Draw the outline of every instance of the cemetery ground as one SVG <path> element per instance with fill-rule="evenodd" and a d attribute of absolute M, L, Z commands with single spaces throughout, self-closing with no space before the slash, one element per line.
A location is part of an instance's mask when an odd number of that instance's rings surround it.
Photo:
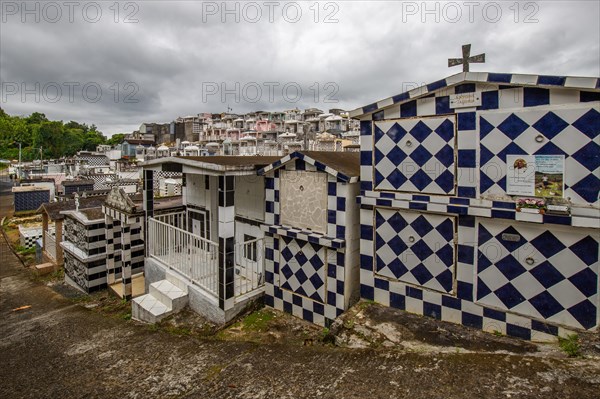
<path fill-rule="evenodd" d="M 324 329 L 282 313 L 257 306 L 226 327 L 216 327 L 190 311 L 184 311 L 156 325 L 147 325 L 131 320 L 131 305 L 104 292 L 86 296 L 64 284 L 60 272 L 43 278 L 33 276 L 7 244 L 6 235 L 2 234 L 0 244 L 0 398 L 70 398 L 75 397 L 166 398 L 545 398 L 597 398 L 600 391 L 600 341 L 598 333 L 584 334 L 558 344 L 537 344 L 487 333 L 410 314 L 363 301 L 357 304 L 329 329 Z M 7 182 L 1 178 L 0 217 L 9 214 Z"/>

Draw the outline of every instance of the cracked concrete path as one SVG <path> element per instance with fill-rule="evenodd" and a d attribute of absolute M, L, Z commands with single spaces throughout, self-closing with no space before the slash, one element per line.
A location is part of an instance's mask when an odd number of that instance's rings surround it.
<path fill-rule="evenodd" d="M 0 397 L 5 398 L 241 398 L 412 398 L 487 398 L 555 398 L 592 399 L 600 397 L 600 366 L 598 360 L 562 359 L 503 353 L 423 353 L 407 351 L 346 349 L 322 346 L 269 345 L 175 336 L 135 322 L 102 315 L 70 301 L 43 284 L 33 282 L 2 236 L 0 243 Z M 7 181 L 2 181 L 1 213 L 5 216 L 7 208 Z M 22 310 L 13 310 L 23 306 L 32 306 Z"/>

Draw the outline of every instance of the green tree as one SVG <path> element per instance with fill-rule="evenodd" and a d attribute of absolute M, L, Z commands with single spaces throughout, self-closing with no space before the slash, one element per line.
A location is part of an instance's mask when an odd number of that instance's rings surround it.
<path fill-rule="evenodd" d="M 124 133 L 117 133 L 112 136 L 107 140 L 106 144 L 113 146 L 119 144 L 120 144 L 124 141 L 125 135 Z"/>
<path fill-rule="evenodd" d="M 87 125 L 85 123 L 81 124 L 75 121 L 71 121 L 63 125 L 66 127 L 64 128 L 73 129 L 80 129 L 83 133 L 87 133 L 87 132 L 89 129 Z"/>
<path fill-rule="evenodd" d="M 30 124 L 40 124 L 40 123 L 48 121 L 48 120 L 45 115 L 46 114 L 35 112 L 30 115 L 30 116 L 26 118 L 27 123 Z"/>
<path fill-rule="evenodd" d="M 43 159 L 71 156 L 82 150 L 95 150 L 97 145 L 106 143 L 106 137 L 99 131 L 95 125 L 88 126 L 84 123 L 70 121 L 65 124 L 61 121 L 51 121 L 42 113 L 35 112 L 28 116 L 11 116 L 0 108 L 0 158 L 18 159 L 18 143 L 21 143 L 23 161 L 29 161 L 40 158 L 40 147 L 43 147 Z"/>

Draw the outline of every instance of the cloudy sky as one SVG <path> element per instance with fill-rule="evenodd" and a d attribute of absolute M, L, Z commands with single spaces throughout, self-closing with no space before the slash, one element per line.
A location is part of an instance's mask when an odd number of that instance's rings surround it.
<path fill-rule="evenodd" d="M 11 114 L 45 113 L 49 118 L 94 123 L 107 135 L 135 130 L 142 122 L 169 122 L 177 117 L 205 112 L 223 112 L 230 108 L 236 113 L 311 107 L 352 109 L 461 71 L 459 67 L 447 69 L 447 58 L 461 56 L 461 44 L 472 43 L 472 54 L 487 53 L 486 65 L 472 65 L 472 71 L 514 72 L 538 74 L 600 76 L 600 10 L 598 1 L 547 1 L 447 2 L 393 1 L 272 2 L 128 1 L 71 2 L 1 1 L 0 52 L 1 107 Z"/>

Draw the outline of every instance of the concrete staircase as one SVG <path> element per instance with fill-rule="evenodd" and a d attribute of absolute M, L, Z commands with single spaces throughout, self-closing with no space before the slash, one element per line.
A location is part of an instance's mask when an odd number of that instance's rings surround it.
<path fill-rule="evenodd" d="M 132 299 L 132 318 L 141 321 L 148 323 L 156 323 L 166 317 L 183 309 L 188 304 L 188 295 L 187 284 L 174 274 L 170 272 L 166 272 L 166 279 L 152 283 L 149 287 L 149 293 Z"/>

